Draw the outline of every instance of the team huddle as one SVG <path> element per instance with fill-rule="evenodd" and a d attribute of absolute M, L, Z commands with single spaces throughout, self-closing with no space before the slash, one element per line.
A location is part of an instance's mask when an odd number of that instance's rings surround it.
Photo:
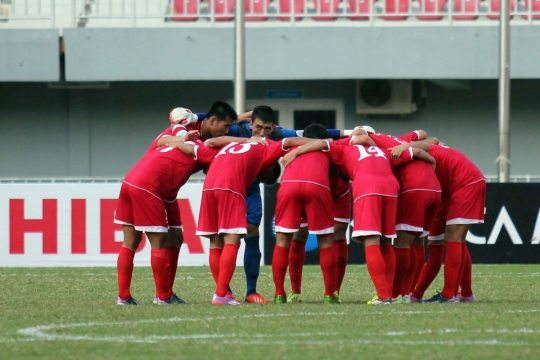
<path fill-rule="evenodd" d="M 135 252 L 145 232 L 151 245 L 151 264 L 156 289 L 155 304 L 174 304 L 185 303 L 173 290 L 180 250 L 183 241 L 181 215 L 176 199 L 179 190 L 194 173 L 202 170 L 206 173 L 196 234 L 210 239 L 209 266 L 216 284 L 212 305 L 241 305 L 229 286 L 234 273 L 241 239 L 245 238 L 244 265 L 247 287 L 245 301 L 249 303 L 269 303 L 256 289 L 261 256 L 258 229 L 263 214 L 259 183 L 275 183 L 281 174 L 281 184 L 276 198 L 275 225 L 277 237 L 272 260 L 272 273 L 275 286 L 274 303 L 302 302 L 302 268 L 306 257 L 305 242 L 309 233 L 317 235 L 324 286 L 324 303 L 340 303 L 340 292 L 348 260 L 347 231 L 352 217 L 352 240 L 364 244 L 367 268 L 377 294 L 366 303 L 372 305 L 413 302 L 472 302 L 471 261 L 465 239 L 471 224 L 484 222 L 485 179 L 475 165 L 461 153 L 444 145 L 421 130 L 398 136 L 376 133 L 370 126 L 360 126 L 348 131 L 328 129 L 318 124 L 310 124 L 304 132 L 276 127 L 274 111 L 269 106 L 258 106 L 251 112 L 239 115 L 226 102 L 215 102 L 207 113 L 195 114 L 181 107 L 170 112 L 171 125 L 150 146 L 144 157 L 132 168 L 123 181 L 114 221 L 123 225 L 124 239 L 118 258 L 118 305 L 139 305 L 130 292 Z M 444 259 L 444 289 L 431 298 L 423 301 L 424 293 L 439 272 Z M 292 288 L 288 295 L 284 287 L 288 269 Z M 425 263 L 424 240 L 428 237 L 428 259 Z M 284 166 L 283 175 L 278 162 L 280 157 Z"/>

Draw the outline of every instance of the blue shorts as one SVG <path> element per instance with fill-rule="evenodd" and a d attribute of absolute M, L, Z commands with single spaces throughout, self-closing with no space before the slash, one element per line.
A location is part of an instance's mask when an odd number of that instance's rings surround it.
<path fill-rule="evenodd" d="M 262 201 L 260 192 L 259 181 L 255 181 L 250 187 L 247 192 L 246 197 L 247 221 L 247 223 L 259 226 L 261 222 L 262 218 Z"/>

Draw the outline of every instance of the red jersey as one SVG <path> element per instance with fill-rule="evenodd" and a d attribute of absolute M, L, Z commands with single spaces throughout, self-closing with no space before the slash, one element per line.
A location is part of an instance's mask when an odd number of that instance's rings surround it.
<path fill-rule="evenodd" d="M 180 124 L 177 124 L 172 127 L 169 127 L 162 132 L 151 144 L 146 152 L 148 153 L 158 148 L 158 141 L 162 138 L 168 136 L 178 136 L 178 133 L 182 131 L 187 131 L 196 130 L 201 131 L 202 121 L 185 126 Z M 208 139 L 200 139 L 204 141 Z"/>
<path fill-rule="evenodd" d="M 457 150 L 445 146 L 437 145 L 431 145 L 430 147 L 429 154 L 433 156 L 437 163 L 435 172 L 440 183 L 444 197 L 449 198 L 456 189 L 481 181 L 485 181 L 485 178 L 479 169 L 463 154 Z"/>
<path fill-rule="evenodd" d="M 411 148 L 397 160 L 391 160 L 393 171 L 400 184 L 401 193 L 408 191 L 415 190 L 420 190 L 440 192 L 441 188 L 431 164 L 421 160 L 416 160 L 412 161 L 412 148 Z M 397 137 L 381 133 L 373 134 L 369 134 L 370 138 L 381 148 L 386 149 L 414 141 L 418 141 L 418 132 L 414 131 Z"/>
<path fill-rule="evenodd" d="M 195 157 L 187 155 L 178 149 L 164 146 L 147 153 L 130 171 L 125 177 L 124 182 L 135 187 L 140 188 L 149 192 L 163 200 L 170 201 L 176 199 L 178 191 L 181 186 L 185 184 L 194 171 L 198 162 L 205 163 L 210 163 L 214 158 L 220 149 L 206 147 L 202 142 L 197 140 L 196 142 L 185 142 L 195 146 Z"/>
<path fill-rule="evenodd" d="M 329 171 L 330 163 L 327 156 L 320 152 L 311 152 L 299 156 L 290 164 L 286 167 L 281 178 L 281 183 L 288 182 L 304 182 L 316 184 L 326 188 L 330 190 L 329 175 Z M 291 148 L 291 151 L 296 148 Z"/>
<path fill-rule="evenodd" d="M 283 140 L 277 141 L 267 140 L 270 145 L 267 146 L 254 142 L 239 143 L 233 142 L 221 149 L 213 161 L 207 173 L 202 190 L 227 190 L 239 194 L 245 198 L 247 190 L 257 177 L 260 172 L 275 163 L 280 157 L 285 155 L 288 149 L 283 149 Z"/>
<path fill-rule="evenodd" d="M 344 139 L 339 141 L 328 143 L 329 150 L 325 151 L 333 163 L 348 177 L 352 180 L 353 196 L 354 200 L 366 195 L 376 195 L 398 197 L 399 185 L 392 172 L 387 154 L 382 150 L 375 146 L 349 145 L 350 139 Z"/>
<path fill-rule="evenodd" d="M 330 189 L 332 194 L 333 200 L 337 200 L 339 198 L 349 193 L 351 186 L 350 182 L 344 180 L 336 173 L 337 174 L 332 174 L 330 177 Z"/>

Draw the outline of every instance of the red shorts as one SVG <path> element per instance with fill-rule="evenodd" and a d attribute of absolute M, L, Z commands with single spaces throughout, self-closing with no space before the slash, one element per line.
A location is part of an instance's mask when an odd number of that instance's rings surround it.
<path fill-rule="evenodd" d="M 350 191 L 338 198 L 333 201 L 333 211 L 334 221 L 338 223 L 342 223 L 349 224 L 351 216 L 351 195 Z"/>
<path fill-rule="evenodd" d="M 443 199 L 441 205 L 434 218 L 429 235 L 429 240 L 440 240 L 444 239 L 446 225 L 469 224 L 483 223 L 484 219 L 486 190 L 486 184 L 484 180 L 476 183 L 460 188 L 453 192 L 450 199 Z"/>
<path fill-rule="evenodd" d="M 359 198 L 355 201 L 353 207 L 354 221 L 352 237 L 366 236 L 371 235 L 381 235 L 388 238 L 396 238 L 395 223 L 397 208 L 397 197 L 373 195 L 368 195 Z"/>
<path fill-rule="evenodd" d="M 123 183 L 122 184 L 115 214 L 114 223 L 125 225 L 132 225 L 137 231 L 152 232 L 168 232 L 168 225 L 164 202 L 160 198 L 145 190 Z"/>
<path fill-rule="evenodd" d="M 178 203 L 179 202 L 175 199 L 174 201 L 170 202 L 164 202 L 168 221 L 170 229 L 171 228 L 178 228 L 182 229 L 182 225 L 180 211 Z"/>
<path fill-rule="evenodd" d="M 416 190 L 414 191 L 408 191 L 399 195 L 398 200 L 398 206 L 396 220 L 396 230 L 399 231 L 423 232 L 429 230 L 435 214 L 435 213 L 439 207 L 441 200 L 441 192 L 428 191 L 422 190 Z"/>
<path fill-rule="evenodd" d="M 330 234 L 334 232 L 334 222 L 332 218 L 332 197 L 330 190 L 319 185 L 303 182 L 286 182 L 281 184 L 277 194 L 277 200 L 275 212 L 275 228 L 276 232 L 289 233 L 294 233 L 300 229 L 303 214 L 305 214 L 308 225 L 309 232 L 313 234 Z"/>
<path fill-rule="evenodd" d="M 247 234 L 246 207 L 246 201 L 241 195 L 227 190 L 204 190 L 202 196 L 199 217 L 196 235 L 205 236 L 216 234 Z"/>

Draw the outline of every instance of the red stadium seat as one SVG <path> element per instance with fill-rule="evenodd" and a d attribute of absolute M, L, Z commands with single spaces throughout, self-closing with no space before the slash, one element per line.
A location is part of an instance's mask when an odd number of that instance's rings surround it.
<path fill-rule="evenodd" d="M 279 4 L 280 12 L 280 16 L 276 17 L 280 20 L 286 21 L 290 21 L 291 19 L 291 0 L 280 0 Z M 294 13 L 297 14 L 302 14 L 304 9 L 305 3 L 306 0 L 294 0 Z M 297 20 L 301 20 L 303 18 L 298 16 L 294 18 Z"/>
<path fill-rule="evenodd" d="M 234 8 L 235 0 L 213 0 L 214 6 L 215 21 L 230 21 L 234 19 Z"/>
<path fill-rule="evenodd" d="M 313 20 L 320 21 L 336 20 L 337 16 L 338 8 L 341 0 L 314 0 L 315 9 L 318 15 L 312 17 Z"/>
<path fill-rule="evenodd" d="M 425 14 L 416 16 L 420 20 L 439 20 L 443 18 L 443 15 L 440 15 L 445 5 L 446 0 L 419 0 L 421 11 Z M 428 15 L 430 14 L 437 14 L 435 15 Z"/>
<path fill-rule="evenodd" d="M 479 5 L 481 0 L 454 0 L 455 8 L 455 12 L 461 15 L 454 15 L 452 19 L 459 20 L 474 20 L 478 19 L 478 15 L 473 14 L 478 12 Z M 464 15 L 466 14 L 472 14 L 470 15 Z"/>
<path fill-rule="evenodd" d="M 380 17 L 386 20 L 392 20 L 390 21 L 399 20 L 406 20 L 408 17 L 407 12 L 408 14 L 410 0 L 385 0 L 386 10 L 386 15 Z"/>
<path fill-rule="evenodd" d="M 369 16 L 365 16 L 359 15 L 357 14 L 369 14 L 370 10 L 370 1 L 372 0 L 348 0 L 350 12 L 352 13 L 351 15 L 347 17 L 348 19 L 353 20 L 369 20 Z"/>
<path fill-rule="evenodd" d="M 495 20 L 498 20 L 500 17 L 500 0 L 491 0 L 491 5 L 489 13 L 495 13 L 491 15 L 487 15 L 487 18 Z M 516 1 L 517 0 L 510 0 L 510 11 L 513 11 L 515 7 Z M 510 16 L 511 19 L 514 16 Z"/>
<path fill-rule="evenodd" d="M 532 12 L 537 14 L 535 14 L 531 15 L 532 19 L 540 19 L 540 0 L 525 0 L 525 1 L 527 12 L 529 11 L 529 7 L 532 6 Z M 522 15 L 522 19 L 523 18 L 528 20 L 530 15 L 526 14 L 528 15 Z"/>
<path fill-rule="evenodd" d="M 245 6 L 245 21 L 263 21 L 268 19 L 268 16 L 266 15 L 268 6 L 271 0 L 244 0 Z"/>
<path fill-rule="evenodd" d="M 198 19 L 197 17 L 186 17 L 185 15 L 197 14 L 199 0 L 174 0 L 174 8 L 175 14 L 184 15 L 181 17 L 171 17 L 171 21 L 194 21 Z"/>

